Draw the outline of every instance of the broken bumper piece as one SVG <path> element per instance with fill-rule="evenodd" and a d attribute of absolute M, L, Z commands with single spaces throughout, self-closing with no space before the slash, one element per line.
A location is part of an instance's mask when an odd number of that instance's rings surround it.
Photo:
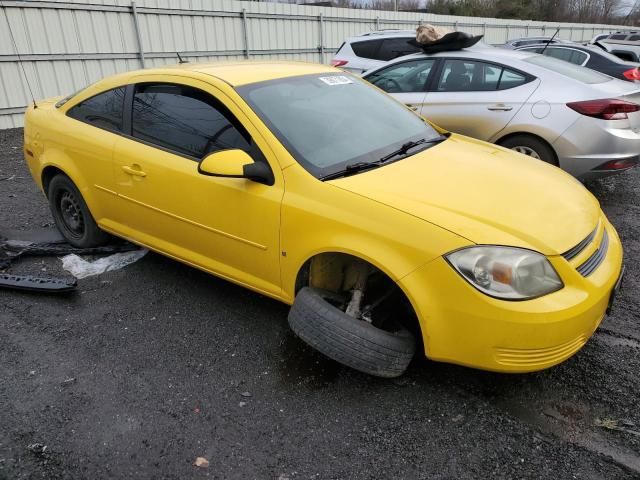
<path fill-rule="evenodd" d="M 0 274 L 0 288 L 6 288 L 30 291 L 57 293 L 63 293 L 75 290 L 78 282 L 74 279 L 50 278 L 27 275 Z"/>

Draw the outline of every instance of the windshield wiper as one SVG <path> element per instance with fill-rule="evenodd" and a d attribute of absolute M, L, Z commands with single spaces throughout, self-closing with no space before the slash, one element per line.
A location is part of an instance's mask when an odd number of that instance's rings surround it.
<path fill-rule="evenodd" d="M 384 163 L 393 158 L 400 155 L 406 155 L 410 149 L 414 148 L 420 145 L 429 142 L 425 138 L 415 141 L 410 141 L 405 143 L 398 149 L 383 157 L 379 159 L 376 163 Z"/>
<path fill-rule="evenodd" d="M 377 161 L 375 162 L 357 162 L 350 164 L 346 165 L 345 168 L 336 172 L 320 177 L 320 180 L 328 180 L 333 179 L 371 169 L 379 167 L 380 163 Z"/>
<path fill-rule="evenodd" d="M 424 138 L 416 141 L 411 141 L 404 143 L 401 147 L 376 161 L 370 162 L 356 162 L 351 164 L 347 164 L 344 169 L 332 173 L 319 178 L 321 180 L 329 180 L 349 175 L 379 167 L 392 162 L 388 162 L 395 157 L 407 154 L 411 149 L 424 144 L 432 145 L 441 142 L 449 137 L 445 135 L 442 135 L 434 139 L 428 140 Z"/>

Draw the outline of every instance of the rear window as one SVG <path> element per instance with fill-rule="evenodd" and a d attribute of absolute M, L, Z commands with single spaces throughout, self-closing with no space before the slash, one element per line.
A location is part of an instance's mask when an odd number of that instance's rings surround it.
<path fill-rule="evenodd" d="M 371 40 L 356 42 L 352 43 L 351 46 L 355 54 L 359 57 L 371 59 L 376 59 L 377 52 L 382 40 L 378 39 L 379 40 Z"/>
<path fill-rule="evenodd" d="M 67 113 L 68 116 L 78 120 L 109 131 L 118 132 L 122 131 L 125 91 L 125 87 L 119 87 L 93 96 L 72 107 Z"/>
<path fill-rule="evenodd" d="M 415 45 L 410 44 L 409 41 L 414 39 L 411 37 L 407 38 L 392 38 L 383 40 L 382 44 L 376 58 L 383 61 L 388 61 L 403 56 L 419 52 L 421 49 Z"/>
<path fill-rule="evenodd" d="M 544 55 L 533 55 L 523 60 L 525 62 L 542 67 L 586 84 L 594 84 L 603 83 L 611 80 L 611 77 L 590 69 L 572 64 L 568 62 Z"/>

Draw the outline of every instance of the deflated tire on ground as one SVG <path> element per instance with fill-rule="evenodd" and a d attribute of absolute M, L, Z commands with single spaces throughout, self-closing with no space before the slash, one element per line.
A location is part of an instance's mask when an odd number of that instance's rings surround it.
<path fill-rule="evenodd" d="M 359 320 L 348 315 L 332 305 L 316 290 L 306 287 L 299 292 L 289 314 L 289 325 L 296 335 L 315 349 L 332 359 L 352 368 L 371 375 L 390 378 L 399 376 L 405 371 L 415 352 L 415 339 L 408 330 L 402 329 L 396 332 L 390 332 L 376 327 L 363 320 Z"/>

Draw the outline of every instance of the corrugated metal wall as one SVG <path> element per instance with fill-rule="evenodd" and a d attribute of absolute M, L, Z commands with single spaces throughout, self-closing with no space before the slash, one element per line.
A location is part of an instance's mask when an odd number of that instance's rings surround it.
<path fill-rule="evenodd" d="M 25 71 L 36 99 L 69 93 L 112 73 L 176 62 L 175 52 L 204 61 L 232 60 L 245 58 L 274 59 L 289 59 L 316 62 L 327 62 L 346 37 L 381 28 L 412 29 L 422 21 L 450 26 L 471 33 L 484 34 L 488 43 L 499 43 L 514 37 L 534 35 L 550 35 L 560 26 L 560 37 L 575 40 L 589 39 L 597 33 L 615 31 L 620 27 L 604 25 L 550 24 L 536 22 L 331 8 L 230 0 L 125 0 L 94 0 L 91 4 L 76 0 L 0 0 L 2 11 L 0 15 L 0 129 L 22 126 L 22 111 L 31 99 L 16 53 L 20 53 Z M 9 24 L 15 38 L 15 47 L 9 33 Z"/>

